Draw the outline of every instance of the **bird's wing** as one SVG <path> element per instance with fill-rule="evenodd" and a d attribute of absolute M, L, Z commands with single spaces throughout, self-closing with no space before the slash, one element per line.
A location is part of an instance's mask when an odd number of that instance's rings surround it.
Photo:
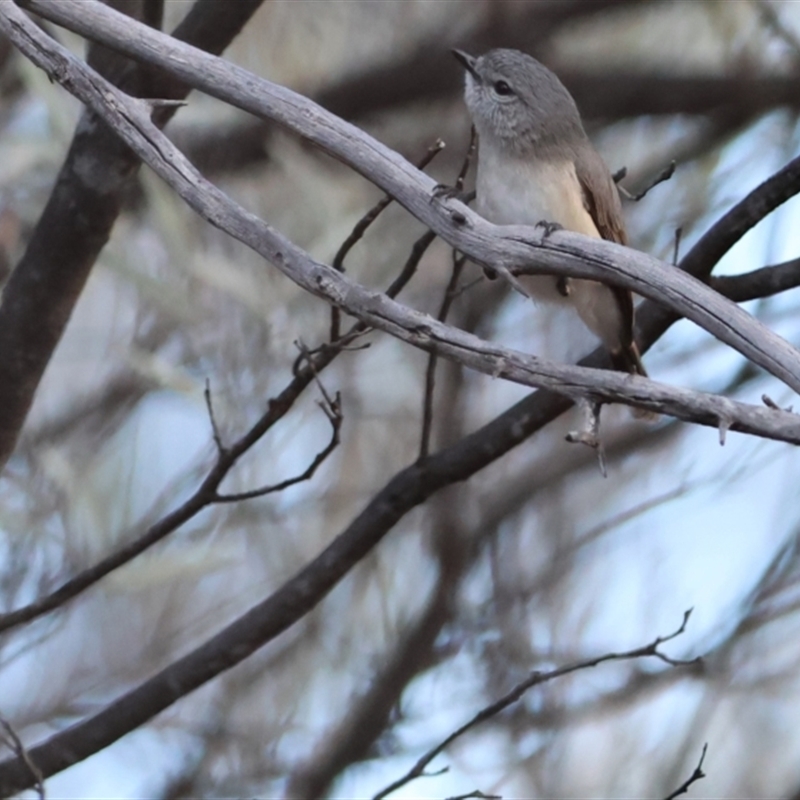
<path fill-rule="evenodd" d="M 587 148 L 576 153 L 575 162 L 576 174 L 582 190 L 585 208 L 591 215 L 602 238 L 624 245 L 627 241 L 623 220 L 622 209 L 618 190 L 608 169 L 597 152 Z"/>
<path fill-rule="evenodd" d="M 576 174 L 582 190 L 584 206 L 592 218 L 601 238 L 621 244 L 627 244 L 619 193 L 608 169 L 596 151 L 587 149 L 576 154 L 575 163 Z M 629 290 L 619 287 L 609 286 L 616 299 L 623 317 L 622 342 L 623 348 L 630 348 L 633 342 L 633 332 L 634 312 L 632 296 Z"/>

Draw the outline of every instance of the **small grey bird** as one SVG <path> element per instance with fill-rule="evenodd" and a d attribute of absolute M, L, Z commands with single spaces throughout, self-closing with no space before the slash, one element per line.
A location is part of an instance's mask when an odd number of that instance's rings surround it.
<path fill-rule="evenodd" d="M 494 49 L 477 58 L 455 49 L 453 53 L 466 69 L 465 99 L 479 137 L 476 190 L 476 211 L 496 224 L 523 224 L 552 223 L 575 232 L 624 244 L 626 240 L 619 193 L 606 165 L 586 135 L 575 102 L 556 75 L 531 56 L 513 49 Z M 615 369 L 646 375 L 633 335 L 634 308 L 630 291 L 587 280 L 558 278 L 554 276 L 529 276 L 521 281 L 532 297 L 547 301 L 571 301 L 585 325 L 600 338 L 611 354 Z"/>

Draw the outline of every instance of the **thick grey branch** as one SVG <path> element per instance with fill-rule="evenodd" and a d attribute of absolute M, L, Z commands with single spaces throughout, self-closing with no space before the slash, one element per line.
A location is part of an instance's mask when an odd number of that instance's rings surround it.
<path fill-rule="evenodd" d="M 522 265 L 529 271 L 542 271 L 615 281 L 669 305 L 672 309 L 692 319 L 800 391 L 800 353 L 732 303 L 694 279 L 641 253 L 565 232 L 546 238 L 530 227 L 495 227 L 459 204 L 455 220 L 446 209 L 430 200 L 433 181 L 369 136 L 286 89 L 260 80 L 236 67 L 163 36 L 160 63 L 189 80 L 205 69 L 210 75 L 200 81 L 207 88 L 291 127 L 354 167 L 398 198 L 408 209 L 450 242 L 482 263 L 504 266 Z M 203 178 L 149 120 L 146 106 L 118 92 L 34 28 L 29 41 L 13 26 L 8 32 L 30 56 L 105 119 L 143 159 L 206 219 L 252 247 L 302 287 L 333 302 L 367 323 L 411 343 L 484 372 L 528 385 L 549 388 L 572 397 L 583 395 L 610 402 L 627 402 L 682 418 L 725 427 L 740 417 L 729 401 L 653 384 L 636 377 L 586 372 L 576 367 L 554 364 L 488 344 L 357 285 L 325 265 L 315 262 L 278 232 L 237 206 Z M 84 17 L 96 13 L 116 45 L 119 19 L 108 8 L 88 0 L 79 4 Z M 149 55 L 158 34 L 142 26 L 135 27 L 126 19 L 125 41 L 137 41 Z M 77 4 L 72 0 L 56 3 L 58 22 Z M 32 7 L 53 11 L 52 0 L 27 0 Z M 9 15 L 20 13 L 6 0 Z M 196 61 L 184 77 L 184 68 Z"/>
<path fill-rule="evenodd" d="M 98 255 L 108 239 L 124 195 L 139 163 L 134 154 L 105 126 L 88 113 L 80 121 L 50 197 L 22 256 L 3 291 L 0 309 L 0 469 L 13 451 L 43 374 Z M 219 54 L 259 6 L 261 0 L 239 0 L 234 7 L 198 1 L 176 29 L 175 36 Z M 163 73 L 157 76 L 151 67 L 135 65 L 112 49 L 92 47 L 89 54 L 90 64 L 137 96 L 184 97 L 189 88 Z M 125 3 L 132 12 L 137 8 L 151 22 L 159 16 L 159 2 Z M 161 110 L 162 125 L 175 108 Z"/>

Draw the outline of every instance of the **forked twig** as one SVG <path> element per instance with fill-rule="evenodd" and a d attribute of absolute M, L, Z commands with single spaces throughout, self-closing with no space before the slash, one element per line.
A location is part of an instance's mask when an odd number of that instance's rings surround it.
<path fill-rule="evenodd" d="M 594 667 L 604 662 L 626 660 L 647 657 L 654 657 L 672 666 L 687 666 L 700 663 L 700 659 L 684 660 L 673 659 L 657 649 L 663 644 L 681 635 L 685 630 L 693 609 L 689 609 L 684 614 L 683 621 L 677 630 L 666 636 L 660 636 L 647 645 L 619 653 L 610 653 L 581 661 L 545 672 L 534 671 L 523 681 L 494 703 L 484 708 L 463 725 L 425 753 L 405 775 L 386 787 L 373 797 L 373 800 L 381 800 L 399 788 L 424 774 L 424 769 L 430 762 L 453 742 L 474 727 L 498 714 L 522 698 L 527 691 L 533 687 L 574 672 Z"/>
<path fill-rule="evenodd" d="M 618 188 L 620 192 L 626 199 L 637 202 L 644 198 L 654 187 L 670 179 L 674 174 L 676 167 L 676 161 L 672 160 L 667 167 L 666 167 L 647 184 L 643 190 L 636 194 L 632 194 L 618 183 Z M 617 182 L 623 179 L 627 173 L 627 169 L 623 168 L 612 177 Z"/>
<path fill-rule="evenodd" d="M 331 396 L 320 379 L 315 366 L 312 353 L 308 349 L 301 341 L 294 342 L 301 352 L 301 357 L 304 358 L 323 397 L 323 402 L 317 402 L 332 426 L 331 437 L 328 443 L 315 457 L 303 473 L 275 484 L 243 492 L 226 494 L 215 492 L 212 502 L 217 503 L 229 503 L 261 497 L 276 492 L 282 491 L 291 486 L 311 479 L 318 468 L 340 444 L 340 432 L 343 421 L 340 392 Z"/>
<path fill-rule="evenodd" d="M 0 736 L 0 740 L 4 742 L 8 748 L 24 762 L 34 779 L 34 783 L 37 793 L 41 800 L 45 800 L 46 795 L 44 784 L 44 777 L 41 771 L 33 761 L 28 751 L 12 726 L 4 717 L 0 716 L 0 726 L 5 731 L 5 736 Z"/>
<path fill-rule="evenodd" d="M 328 419 L 332 428 L 330 440 L 323 450 L 319 451 L 312 461 L 303 473 L 275 484 L 244 492 L 227 494 L 216 493 L 212 502 L 222 504 L 251 499 L 282 491 L 291 486 L 311 479 L 318 468 L 340 444 L 340 431 L 343 420 L 340 403 L 340 396 L 338 391 L 333 399 L 318 403 Z"/>

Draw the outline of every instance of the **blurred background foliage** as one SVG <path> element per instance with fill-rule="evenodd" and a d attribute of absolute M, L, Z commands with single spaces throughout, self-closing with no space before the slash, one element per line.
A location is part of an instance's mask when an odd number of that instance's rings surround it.
<path fill-rule="evenodd" d="M 645 661 L 605 666 L 548 684 L 453 746 L 431 766 L 450 770 L 404 787 L 397 797 L 444 797 L 478 789 L 508 798 L 660 797 L 689 777 L 707 741 L 706 779 L 689 790 L 694 797 L 800 797 L 799 556 L 798 456 L 790 446 L 730 433 L 722 449 L 715 431 L 665 420 L 649 426 L 614 407 L 603 412 L 610 476 L 601 478 L 593 454 L 563 442 L 575 419 L 565 416 L 463 485 L 450 488 L 408 516 L 312 614 L 263 650 L 104 752 L 47 782 L 53 797 L 369 797 L 405 771 L 421 753 L 529 673 L 577 658 L 637 646 L 676 629 L 686 608 L 695 607 L 687 632 L 666 647 L 674 657 L 704 656 L 703 667 L 680 670 Z M 448 145 L 428 169 L 440 182 L 453 183 L 470 137 L 459 68 L 447 51 L 512 45 L 530 51 L 558 72 L 576 97 L 592 136 L 613 170 L 628 167 L 623 185 L 636 192 L 674 158 L 676 175 L 626 210 L 631 245 L 671 262 L 679 227 L 684 251 L 725 210 L 798 152 L 800 6 L 795 2 L 575 0 L 409 0 L 344 2 L 267 1 L 225 57 L 320 101 L 416 162 L 438 137 Z M 5 610 L 21 606 L 131 538 L 193 490 L 215 455 L 202 391 L 209 380 L 223 438 L 240 434 L 290 378 L 298 341 L 312 348 L 326 339 L 330 311 L 240 245 L 199 220 L 158 180 L 144 170 L 51 363 L 0 489 L 0 601 Z M 426 356 L 383 335 L 370 334 L 369 348 L 343 354 L 320 378 L 343 398 L 343 443 L 312 479 L 275 496 L 213 508 L 55 614 L 3 637 L 0 652 L 0 710 L 31 743 L 83 717 L 181 655 L 276 588 L 329 543 L 390 477 L 418 456 Z M 298 140 L 195 93 L 168 130 L 204 172 L 238 200 L 328 264 L 358 219 L 381 195 L 368 182 Z M 4 276 L 18 258 L 50 190 L 79 112 L 76 102 L 17 55 L 6 52 L 0 80 L 0 243 Z M 595 345 L 572 315 L 531 304 L 484 280 L 459 295 L 450 320 L 487 338 L 550 358 L 575 359 Z M 644 359 L 653 378 L 758 403 L 763 392 L 785 406 L 794 398 L 704 333 L 686 322 L 676 324 Z M 238 467 L 223 488 L 240 491 L 301 473 L 327 440 L 329 427 L 312 386 L 288 416 Z M 501 413 L 526 390 L 442 363 L 436 375 L 434 451 Z M 364 284 L 383 288 L 400 270 L 423 226 L 392 205 L 347 258 L 347 271 Z M 762 223 L 726 256 L 718 272 L 737 274 L 798 256 L 800 207 L 795 199 Z M 428 250 L 402 301 L 435 314 L 450 273 L 452 254 L 439 241 Z M 792 342 L 800 341 L 797 291 L 748 304 L 749 310 Z M 167 31 L 192 4 L 167 0 Z M 59 39 L 82 51 L 80 40 L 58 30 Z M 480 276 L 470 264 L 464 285 Z"/>

